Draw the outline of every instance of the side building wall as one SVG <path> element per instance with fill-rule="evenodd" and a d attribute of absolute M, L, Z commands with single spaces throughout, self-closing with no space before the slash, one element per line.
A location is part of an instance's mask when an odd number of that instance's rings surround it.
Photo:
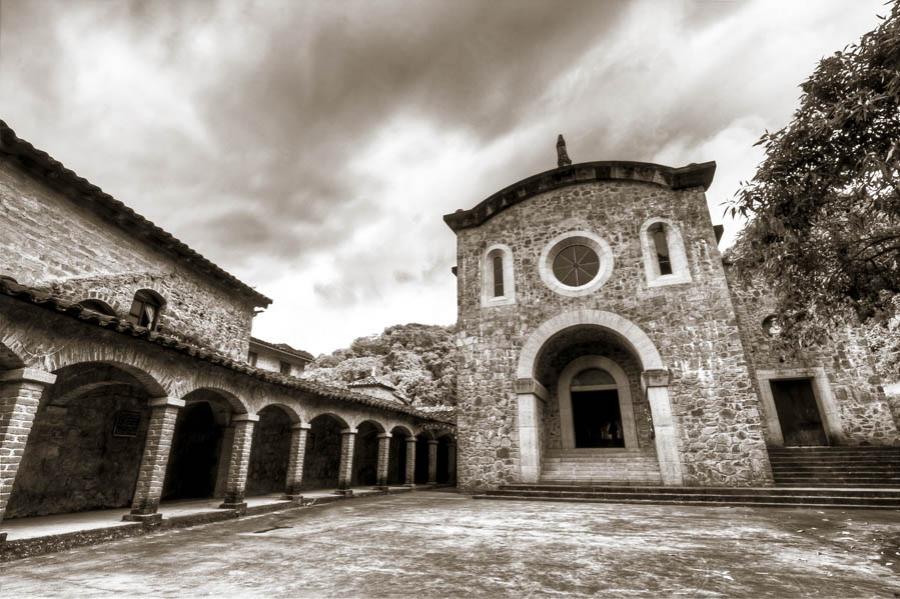
<path fill-rule="evenodd" d="M 768 424 L 765 428 L 767 444 L 781 445 L 780 425 L 772 404 L 768 402 L 770 379 L 811 378 L 825 429 L 831 443 L 837 445 L 891 445 L 900 443 L 896 422 L 885 396 L 881 380 L 875 371 L 871 353 L 860 330 L 850 324 L 830 331 L 833 342 L 801 351 L 777 335 L 768 335 L 763 326 L 763 320 L 775 314 L 774 300 L 763 285 L 749 277 L 741 276 L 736 267 L 728 266 L 726 272 L 746 354 L 752 383 L 760 398 L 764 418 Z"/>
<path fill-rule="evenodd" d="M 24 172 L 8 159 L 0 157 L 0 250 L 6 258 L 0 274 L 12 277 L 21 284 L 44 289 L 72 301 L 94 298 L 104 300 L 122 317 L 128 314 L 135 292 L 141 289 L 152 289 L 165 299 L 166 305 L 159 316 L 159 330 L 214 348 L 236 359 L 246 360 L 254 308 L 252 300 L 243 298 L 236 292 L 202 275 L 67 199 L 64 195 Z"/>

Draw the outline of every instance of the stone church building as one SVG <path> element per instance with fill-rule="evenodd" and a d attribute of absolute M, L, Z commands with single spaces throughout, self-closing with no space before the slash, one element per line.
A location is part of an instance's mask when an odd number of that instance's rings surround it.
<path fill-rule="evenodd" d="M 777 324 L 765 288 L 754 288 L 725 263 L 717 245 L 722 231 L 711 220 L 705 195 L 716 170 L 713 162 L 675 168 L 636 162 L 589 162 L 572 165 L 560 135 L 558 168 L 518 181 L 470 208 L 443 217 L 457 237 L 458 325 L 462 355 L 458 388 L 459 485 L 469 489 L 493 488 L 501 484 L 544 481 L 646 483 L 704 486 L 772 486 L 772 457 L 785 446 L 888 446 L 900 444 L 897 426 L 859 331 L 850 326 L 835 332 L 835 344 L 801 353 L 785 351 L 779 344 Z"/>

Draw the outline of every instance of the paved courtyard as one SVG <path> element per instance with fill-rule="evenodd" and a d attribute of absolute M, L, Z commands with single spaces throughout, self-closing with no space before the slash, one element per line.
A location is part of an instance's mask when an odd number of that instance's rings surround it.
<path fill-rule="evenodd" d="M 421 492 L 353 501 L 165 532 L 0 565 L 0 595 L 5 597 L 50 596 L 175 596 L 200 595 L 253 597 L 340 596 L 508 596 L 569 594 L 614 596 L 769 597 L 897 597 L 900 593 L 900 513 L 883 511 L 725 508 L 500 501 L 478 501 L 450 492 Z"/>

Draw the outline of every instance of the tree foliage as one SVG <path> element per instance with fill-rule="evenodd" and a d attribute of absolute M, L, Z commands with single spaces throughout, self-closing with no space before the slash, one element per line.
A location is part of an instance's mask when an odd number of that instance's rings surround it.
<path fill-rule="evenodd" d="M 865 323 L 884 328 L 897 317 L 897 295 L 900 288 L 900 3 L 896 0 L 878 27 L 854 44 L 821 60 L 814 72 L 801 86 L 800 105 L 789 124 L 781 130 L 765 133 L 757 144 L 765 147 L 765 157 L 752 180 L 743 184 L 729 207 L 732 214 L 750 219 L 734 248 L 732 258 L 741 271 L 760 273 L 772 288 L 785 326 L 801 338 L 828 330 L 828 324 L 854 313 Z"/>
<path fill-rule="evenodd" d="M 352 342 L 349 348 L 338 350 L 329 355 L 319 356 L 303 373 L 304 378 L 342 385 L 372 376 L 383 377 L 418 406 L 455 405 L 457 364 L 457 350 L 453 328 L 434 325 L 406 324 L 387 327 L 382 334 L 358 338 Z"/>

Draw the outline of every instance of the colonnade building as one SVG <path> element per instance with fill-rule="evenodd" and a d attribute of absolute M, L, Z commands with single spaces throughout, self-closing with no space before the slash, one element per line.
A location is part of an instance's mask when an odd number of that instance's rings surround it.
<path fill-rule="evenodd" d="M 219 497 L 223 508 L 241 510 L 248 495 L 277 493 L 296 498 L 308 490 L 450 482 L 454 476 L 454 423 L 398 402 L 295 378 L 288 373 L 259 368 L 248 361 L 253 313 L 272 301 L 22 139 L 0 120 L 0 408 L 0 520 L 130 506 L 129 519 L 153 522 L 164 516 L 166 500 Z"/>

